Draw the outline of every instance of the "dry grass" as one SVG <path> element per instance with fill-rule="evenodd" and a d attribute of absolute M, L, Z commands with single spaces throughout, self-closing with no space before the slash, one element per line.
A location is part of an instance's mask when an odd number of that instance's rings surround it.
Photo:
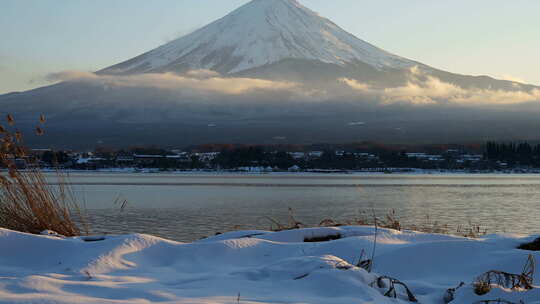
<path fill-rule="evenodd" d="M 265 217 L 270 223 L 270 231 L 278 232 L 279 231 L 298 229 L 302 228 L 306 228 L 306 226 L 302 223 L 296 220 L 293 209 L 292 208 L 288 208 L 288 222 L 287 224 L 283 224 L 277 220 L 271 217 Z"/>
<path fill-rule="evenodd" d="M 486 294 L 495 286 L 501 287 L 513 290 L 530 290 L 534 288 L 533 285 L 535 269 L 535 260 L 533 255 L 529 255 L 521 274 L 514 274 L 496 270 L 489 271 L 476 278 L 473 284 L 475 293 L 478 295 L 482 295 Z"/>
<path fill-rule="evenodd" d="M 21 133 L 13 127 L 15 123 L 13 116 L 8 115 L 6 121 L 14 131 L 0 125 L 0 138 L 2 145 L 0 149 L 0 166 L 7 168 L 7 174 L 0 175 L 0 227 L 18 231 L 38 234 L 45 230 L 51 230 L 61 235 L 68 236 L 80 235 L 88 229 L 81 229 L 74 219 L 74 215 L 78 217 L 81 226 L 85 227 L 81 211 L 77 204 L 64 174 L 57 172 L 58 185 L 50 185 L 37 164 L 37 161 L 26 154 Z M 17 159 L 26 161 L 26 169 L 18 168 Z M 43 129 L 39 124 L 36 128 L 36 135 L 43 135 Z M 40 119 L 41 125 L 45 121 L 43 115 Z"/>
<path fill-rule="evenodd" d="M 447 224 L 443 224 L 437 221 L 435 221 L 428 215 L 425 216 L 424 221 L 414 224 L 403 224 L 395 210 L 391 210 L 382 217 L 379 217 L 374 215 L 370 218 L 366 216 L 362 219 L 356 219 L 353 221 L 345 221 L 346 225 L 352 224 L 355 225 L 373 225 L 377 224 L 379 228 L 393 229 L 398 231 L 407 230 L 428 233 L 444 234 L 455 235 L 473 238 L 478 238 L 487 234 L 487 229 L 482 229 L 480 225 L 470 221 L 465 225 L 458 225 L 454 230 Z M 333 226 L 341 226 L 344 224 L 337 224 Z"/>
<path fill-rule="evenodd" d="M 487 229 L 482 229 L 480 225 L 470 221 L 465 225 L 459 225 L 453 229 L 447 224 L 442 224 L 438 221 L 434 221 L 429 215 L 425 216 L 424 221 L 414 224 L 403 224 L 395 210 L 391 210 L 382 217 L 377 216 L 374 214 L 370 215 L 366 212 L 363 212 L 358 216 L 351 220 L 338 221 L 331 218 L 324 218 L 318 225 L 318 227 L 362 226 L 376 226 L 380 228 L 392 229 L 400 231 L 404 230 L 408 230 L 427 233 L 431 233 L 455 235 L 472 238 L 478 238 L 487 234 Z M 293 210 L 289 207 L 289 219 L 287 224 L 283 224 L 272 218 L 266 217 L 271 223 L 270 231 L 279 231 L 305 228 L 309 227 L 296 219 Z"/>

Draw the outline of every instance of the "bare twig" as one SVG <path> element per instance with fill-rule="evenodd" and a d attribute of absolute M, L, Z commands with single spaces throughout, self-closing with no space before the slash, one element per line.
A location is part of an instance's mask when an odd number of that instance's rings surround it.
<path fill-rule="evenodd" d="M 383 296 L 394 298 L 398 298 L 397 297 L 396 285 L 402 286 L 407 296 L 408 301 L 413 302 L 419 302 L 414 295 L 406 285 L 402 282 L 394 278 L 386 276 L 382 276 L 370 285 L 374 286 L 376 284 L 378 288 L 387 289 Z"/>
<path fill-rule="evenodd" d="M 529 255 L 521 274 L 513 274 L 501 271 L 495 270 L 488 271 L 477 278 L 473 284 L 474 288 L 476 294 L 481 295 L 488 293 L 492 289 L 492 284 L 514 290 L 522 289 L 527 290 L 533 289 L 533 277 L 535 269 L 535 261 L 533 255 Z"/>
<path fill-rule="evenodd" d="M 369 272 L 371 272 L 373 268 L 374 263 L 374 259 L 376 251 L 377 240 L 378 230 L 378 221 L 374 210 L 372 210 L 373 214 L 374 225 L 375 229 L 374 234 L 374 239 L 373 244 L 372 253 L 370 261 L 371 261 L 367 270 Z"/>
<path fill-rule="evenodd" d="M 455 297 L 455 294 L 457 290 L 465 285 L 465 284 L 466 283 L 462 282 L 456 287 L 447 289 L 447 290 L 443 298 L 443 299 L 445 303 L 449 303 L 453 301 Z"/>

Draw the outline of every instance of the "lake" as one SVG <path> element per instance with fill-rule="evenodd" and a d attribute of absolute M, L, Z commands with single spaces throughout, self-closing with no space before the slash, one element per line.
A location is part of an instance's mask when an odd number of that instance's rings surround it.
<path fill-rule="evenodd" d="M 269 229 L 271 222 L 268 217 L 283 223 L 288 223 L 288 209 L 292 209 L 297 220 L 308 225 L 316 225 L 326 218 L 341 220 L 370 217 L 374 211 L 380 217 L 394 209 L 402 224 L 420 224 L 428 221 L 448 224 L 451 230 L 471 222 L 479 224 L 490 232 L 540 233 L 538 211 L 540 207 L 540 175 L 468 175 L 448 174 L 434 175 L 304 174 L 197 174 L 71 173 L 70 177 L 77 197 L 86 207 L 94 233 L 146 233 L 180 241 L 192 241 L 221 232 L 239 229 Z M 122 211 L 120 202 L 125 200 L 127 204 Z"/>

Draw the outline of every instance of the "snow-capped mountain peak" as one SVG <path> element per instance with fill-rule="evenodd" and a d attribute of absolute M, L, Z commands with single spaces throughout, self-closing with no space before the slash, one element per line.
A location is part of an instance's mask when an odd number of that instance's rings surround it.
<path fill-rule="evenodd" d="M 340 65 L 358 61 L 368 64 L 378 69 L 389 68 L 400 68 L 412 66 L 414 62 L 389 53 L 351 35 L 329 20 L 308 9 L 295 0 L 253 0 L 222 18 L 194 32 L 135 58 L 103 70 L 107 73 L 124 73 L 163 72 L 167 71 L 180 72 L 192 69 L 210 69 L 225 74 L 238 72 L 292 58 L 313 60 Z"/>

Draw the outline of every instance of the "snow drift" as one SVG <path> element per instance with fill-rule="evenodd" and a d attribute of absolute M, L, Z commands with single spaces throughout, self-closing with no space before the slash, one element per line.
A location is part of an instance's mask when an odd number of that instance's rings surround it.
<path fill-rule="evenodd" d="M 370 252 L 373 242 L 374 229 L 370 227 L 342 227 L 293 230 L 273 233 L 264 231 L 242 231 L 229 233 L 191 243 L 179 243 L 146 235 L 107 236 L 102 240 L 30 235 L 7 230 L 0 230 L 0 303 L 279 303 L 408 303 L 406 294 L 398 288 L 397 299 L 384 297 L 385 289 L 372 284 L 381 275 L 391 276 L 402 281 L 408 286 L 420 303 L 443 303 L 447 289 L 455 287 L 462 281 L 466 284 L 456 291 L 452 303 L 472 303 L 479 300 L 503 298 L 513 302 L 540 303 L 540 292 L 536 289 L 528 291 L 514 290 L 495 287 L 488 293 L 480 297 L 474 293 L 471 284 L 475 277 L 488 270 L 496 269 L 518 274 L 530 251 L 515 249 L 519 244 L 533 240 L 536 236 L 492 235 L 476 240 L 451 236 L 379 229 L 373 273 L 355 266 L 360 258 L 362 250 Z M 304 242 L 305 238 L 322 237 L 329 235 L 340 235 L 341 239 L 325 242 Z"/>

